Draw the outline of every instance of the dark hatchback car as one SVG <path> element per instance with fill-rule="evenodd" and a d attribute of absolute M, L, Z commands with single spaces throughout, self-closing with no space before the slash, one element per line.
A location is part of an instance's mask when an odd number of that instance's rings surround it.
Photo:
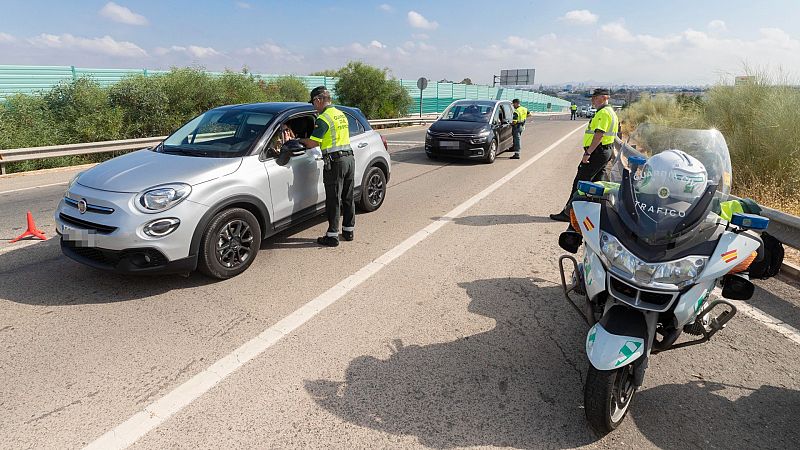
<path fill-rule="evenodd" d="M 512 126 L 513 110 L 510 102 L 505 100 L 459 100 L 452 103 L 430 127 L 427 132 L 425 142 L 425 150 L 428 157 L 434 159 L 440 156 L 476 159 L 489 163 L 493 163 L 497 155 L 513 147 Z"/>

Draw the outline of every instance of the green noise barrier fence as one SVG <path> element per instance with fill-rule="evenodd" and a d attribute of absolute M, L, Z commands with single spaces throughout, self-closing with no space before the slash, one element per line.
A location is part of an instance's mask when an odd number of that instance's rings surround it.
<path fill-rule="evenodd" d="M 494 87 L 483 85 L 467 85 L 455 83 L 431 83 L 420 93 L 415 80 L 397 80 L 407 91 L 414 102 L 410 108 L 409 114 L 420 114 L 420 98 L 422 103 L 422 115 L 442 112 L 451 102 L 461 99 L 501 99 L 508 100 L 519 98 L 522 105 L 534 112 L 566 112 L 570 105 L 568 101 L 532 91 Z M 48 90 L 60 82 L 73 80 L 83 77 L 91 78 L 102 86 L 107 87 L 119 81 L 126 76 L 137 75 L 151 76 L 168 72 L 144 69 L 98 69 L 78 68 L 74 66 L 34 66 L 0 65 L 0 102 L 14 94 L 34 94 Z M 310 89 L 324 84 L 335 95 L 336 78 L 320 76 L 296 76 Z M 259 74 L 253 73 L 254 78 L 267 82 L 285 75 Z M 223 72 L 207 72 L 212 75 L 221 75 Z"/>

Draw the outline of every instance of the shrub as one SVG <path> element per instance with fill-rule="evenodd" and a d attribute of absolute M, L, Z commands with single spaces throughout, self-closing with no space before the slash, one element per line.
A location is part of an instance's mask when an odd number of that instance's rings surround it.
<path fill-rule="evenodd" d="M 220 96 L 219 100 L 220 105 L 229 104 L 254 103 L 267 101 L 267 96 L 255 78 L 251 75 L 247 73 L 240 73 L 225 71 L 223 75 L 215 79 L 214 83 Z"/>
<path fill-rule="evenodd" d="M 160 87 L 167 99 L 167 112 L 165 128 L 170 131 L 177 129 L 192 118 L 209 109 L 224 104 L 222 95 L 217 91 L 214 79 L 200 68 L 173 68 L 170 72 L 153 77 L 159 81 Z"/>
<path fill-rule="evenodd" d="M 61 134 L 65 143 L 93 142 L 97 141 L 118 139 L 121 135 L 122 125 L 122 111 L 111 106 L 108 101 L 107 90 L 89 78 L 80 78 L 73 81 L 60 83 L 44 95 L 44 100 L 57 128 Z"/>
<path fill-rule="evenodd" d="M 289 76 L 277 78 L 263 85 L 263 89 L 266 96 L 266 101 L 275 102 L 307 102 L 309 98 L 309 90 L 300 78 Z"/>
<path fill-rule="evenodd" d="M 166 126 L 168 114 L 168 99 L 159 82 L 157 76 L 149 78 L 142 75 L 134 75 L 125 78 L 111 87 L 109 93 L 109 101 L 112 106 L 118 108 L 122 111 L 123 121 L 122 133 L 127 138 L 135 138 L 157 136 L 166 134 L 171 130 Z"/>
<path fill-rule="evenodd" d="M 344 105 L 358 107 L 368 118 L 375 119 L 405 116 L 413 101 L 405 89 L 393 78 L 388 78 L 388 69 L 381 69 L 367 65 L 361 62 L 351 62 L 338 71 L 339 78 L 335 85 L 337 101 Z"/>
<path fill-rule="evenodd" d="M 5 104 L 0 104 L 0 149 L 22 148 L 27 147 L 55 145 L 63 142 L 57 130 L 55 121 L 46 103 L 41 95 L 31 95 L 17 94 L 8 98 Z"/>

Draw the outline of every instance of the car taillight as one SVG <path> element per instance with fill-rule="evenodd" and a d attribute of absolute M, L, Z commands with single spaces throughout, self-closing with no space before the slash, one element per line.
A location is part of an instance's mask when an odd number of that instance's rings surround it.
<path fill-rule="evenodd" d="M 387 152 L 388 152 L 388 143 L 386 139 L 383 135 L 380 135 L 382 142 Z"/>

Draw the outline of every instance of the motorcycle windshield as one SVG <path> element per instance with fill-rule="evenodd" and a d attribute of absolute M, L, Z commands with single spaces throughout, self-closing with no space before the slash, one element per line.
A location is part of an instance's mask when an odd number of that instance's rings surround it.
<path fill-rule="evenodd" d="M 618 150 L 610 175 L 611 181 L 619 183 L 619 189 L 610 203 L 628 229 L 641 240 L 650 244 L 667 244 L 690 232 L 696 232 L 706 227 L 715 226 L 717 217 L 713 212 L 714 206 L 727 199 L 730 189 L 732 171 L 728 149 L 722 134 L 716 130 L 701 130 L 679 129 L 650 124 L 642 124 Z"/>

